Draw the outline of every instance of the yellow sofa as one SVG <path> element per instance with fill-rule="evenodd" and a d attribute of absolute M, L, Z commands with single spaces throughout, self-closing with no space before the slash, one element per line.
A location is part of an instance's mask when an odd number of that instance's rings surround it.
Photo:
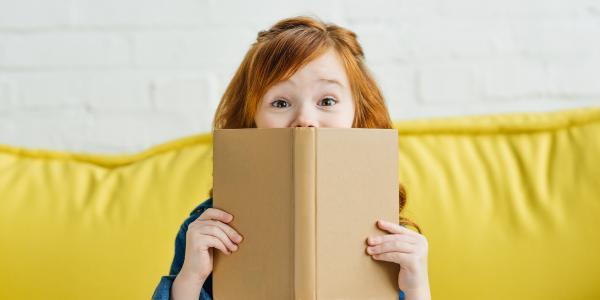
<path fill-rule="evenodd" d="M 434 299 L 600 299 L 600 107 L 585 108 L 539 113 L 518 113 L 402 121 L 394 124 L 399 131 L 399 175 L 408 192 L 406 215 L 422 227 L 430 245 L 429 264 L 432 295 Z M 167 274 L 173 254 L 175 237 L 180 225 L 192 209 L 207 198 L 212 181 L 212 139 L 209 133 L 171 141 L 134 155 L 95 155 L 28 149 L 0 145 L 0 299 L 149 299 L 161 276 Z"/>

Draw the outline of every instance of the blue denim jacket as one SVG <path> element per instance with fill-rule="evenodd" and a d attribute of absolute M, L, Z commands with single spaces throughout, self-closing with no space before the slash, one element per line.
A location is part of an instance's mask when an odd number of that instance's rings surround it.
<path fill-rule="evenodd" d="M 212 198 L 208 198 L 208 199 L 196 207 L 190 214 L 180 227 L 175 240 L 175 254 L 170 268 L 169 275 L 162 276 L 153 294 L 152 299 L 155 300 L 170 300 L 171 288 L 175 278 L 182 268 L 185 254 L 186 240 L 186 234 L 189 224 L 198 218 L 204 211 L 212 206 Z M 199 296 L 199 300 L 212 300 L 212 274 L 210 274 L 204 283 Z M 399 299 L 404 300 L 405 296 L 403 292 L 399 289 Z"/>

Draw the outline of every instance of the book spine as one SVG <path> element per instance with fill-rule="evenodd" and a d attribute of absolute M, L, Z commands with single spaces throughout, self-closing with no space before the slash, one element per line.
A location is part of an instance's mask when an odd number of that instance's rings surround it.
<path fill-rule="evenodd" d="M 292 174 L 293 178 L 294 224 L 294 252 L 293 256 L 294 262 L 294 278 L 293 282 L 294 286 L 294 299 L 299 300 L 316 300 L 316 294 L 316 195 L 315 191 L 316 173 L 316 133 L 314 128 L 292 128 L 292 141 L 293 161 Z"/>

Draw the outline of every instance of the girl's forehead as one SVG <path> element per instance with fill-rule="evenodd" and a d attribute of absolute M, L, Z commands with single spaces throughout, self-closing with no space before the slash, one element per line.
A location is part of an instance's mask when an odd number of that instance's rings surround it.
<path fill-rule="evenodd" d="M 320 81 L 324 83 L 334 84 L 338 84 L 345 87 L 347 80 L 347 76 L 341 59 L 335 51 L 332 49 L 325 52 L 325 53 L 311 61 L 302 67 L 288 79 L 284 81 L 294 85 L 301 81 Z"/>

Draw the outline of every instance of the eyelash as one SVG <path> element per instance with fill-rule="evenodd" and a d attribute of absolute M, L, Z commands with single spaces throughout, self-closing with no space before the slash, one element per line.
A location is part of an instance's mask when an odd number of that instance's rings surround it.
<path fill-rule="evenodd" d="M 330 99 L 334 101 L 334 104 L 338 104 L 336 103 L 340 102 L 332 97 L 326 97 L 322 99 L 321 100 L 321 101 L 326 99 Z M 278 102 L 281 101 L 286 101 L 282 99 L 278 99 L 274 101 L 271 104 L 272 107 L 273 105 L 273 104 Z M 276 108 L 280 108 L 282 107 L 274 107 Z M 332 105 L 327 105 L 330 106 L 334 106 Z M 285 107 L 284 107 L 283 108 L 287 108 Z"/>

